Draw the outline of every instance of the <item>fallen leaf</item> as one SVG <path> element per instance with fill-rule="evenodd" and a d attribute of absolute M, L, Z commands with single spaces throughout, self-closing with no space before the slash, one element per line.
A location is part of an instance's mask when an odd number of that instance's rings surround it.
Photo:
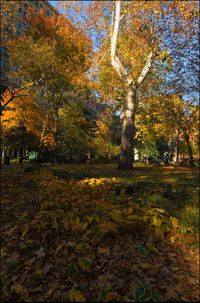
<path fill-rule="evenodd" d="M 171 222 L 174 228 L 177 228 L 179 225 L 177 218 L 173 217 L 170 217 Z"/>
<path fill-rule="evenodd" d="M 86 257 L 82 258 L 79 258 L 78 261 L 78 265 L 84 270 L 90 271 L 89 270 L 91 266 L 92 262 L 92 260 L 90 258 Z"/>
<path fill-rule="evenodd" d="M 84 295 L 81 291 L 73 289 L 71 289 L 70 294 L 70 298 L 71 302 L 86 302 L 86 299 Z"/>
<path fill-rule="evenodd" d="M 101 254 L 109 254 L 110 253 L 110 249 L 107 247 L 99 247 L 98 249 L 98 253 Z"/>
<path fill-rule="evenodd" d="M 44 249 L 42 246 L 37 252 L 36 250 L 36 254 L 39 259 L 43 259 L 41 258 L 45 257 Z"/>
<path fill-rule="evenodd" d="M 23 285 L 19 283 L 15 283 L 13 286 L 11 291 L 13 291 L 13 290 L 19 295 L 23 295 L 27 293 L 27 290 Z"/>

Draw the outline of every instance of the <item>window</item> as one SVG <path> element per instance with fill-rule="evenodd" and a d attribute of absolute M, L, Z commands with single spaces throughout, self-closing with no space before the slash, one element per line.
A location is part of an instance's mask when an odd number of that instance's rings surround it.
<path fill-rule="evenodd" d="M 2 58 L 1 61 L 1 68 L 4 68 L 5 62 Z"/>
<path fill-rule="evenodd" d="M 6 55 L 8 54 L 7 48 L 5 47 L 1 47 L 1 54 Z"/>
<path fill-rule="evenodd" d="M 26 29 L 26 23 L 23 22 L 22 29 L 24 32 Z"/>
<path fill-rule="evenodd" d="M 41 8 L 43 8 L 43 4 L 41 2 L 40 7 Z"/>
<path fill-rule="evenodd" d="M 35 4 L 38 8 L 38 1 L 36 0 L 35 3 Z"/>
<path fill-rule="evenodd" d="M 18 10 L 18 17 L 20 17 L 22 13 L 22 9 L 20 7 Z"/>
<path fill-rule="evenodd" d="M 19 29 L 20 31 L 21 27 L 21 21 L 18 21 L 17 25 L 17 29 Z"/>
<path fill-rule="evenodd" d="M 48 9 L 46 12 L 47 17 L 48 16 L 50 16 L 50 11 Z"/>
<path fill-rule="evenodd" d="M 21 33 L 18 31 L 17 30 L 16 36 L 19 37 L 20 37 Z"/>
<path fill-rule="evenodd" d="M 9 67 L 8 63 L 3 59 L 1 57 L 1 68 L 7 71 L 8 71 Z"/>
<path fill-rule="evenodd" d="M 27 10 L 28 4 L 26 2 L 24 5 L 24 10 Z"/>
<path fill-rule="evenodd" d="M 8 26 L 4 26 L 3 31 L 9 33 L 10 31 Z"/>

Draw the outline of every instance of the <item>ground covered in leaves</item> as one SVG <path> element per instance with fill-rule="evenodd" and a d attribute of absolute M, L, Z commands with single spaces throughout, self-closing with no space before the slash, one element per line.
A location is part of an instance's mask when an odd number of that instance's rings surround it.
<path fill-rule="evenodd" d="M 198 301 L 199 295 L 198 234 L 198 176 L 196 170 L 187 168 L 159 167 L 136 167 L 133 172 L 119 172 L 112 166 L 92 166 L 84 165 L 75 166 L 69 165 L 35 169 L 35 167 L 19 168 L 13 168 L 3 171 L 2 175 L 1 206 L 2 222 L 1 241 L 1 278 L 2 284 L 1 301 L 90 301 L 94 302 L 117 301 L 125 302 L 192 301 Z"/>

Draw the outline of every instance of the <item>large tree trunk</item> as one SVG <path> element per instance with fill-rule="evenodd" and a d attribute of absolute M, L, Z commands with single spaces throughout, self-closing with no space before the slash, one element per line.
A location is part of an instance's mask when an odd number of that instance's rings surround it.
<path fill-rule="evenodd" d="M 123 125 L 121 141 L 121 152 L 119 162 L 118 169 L 123 170 L 130 170 L 134 167 L 132 167 L 133 163 L 133 139 L 135 135 L 135 119 L 136 99 L 136 88 L 132 86 L 133 87 L 129 86 L 126 98 L 126 106 L 123 117 Z"/>
<path fill-rule="evenodd" d="M 194 162 L 192 148 L 190 143 L 189 134 L 185 134 L 185 138 L 187 146 L 189 160 L 189 164 L 190 166 L 194 166 Z"/>

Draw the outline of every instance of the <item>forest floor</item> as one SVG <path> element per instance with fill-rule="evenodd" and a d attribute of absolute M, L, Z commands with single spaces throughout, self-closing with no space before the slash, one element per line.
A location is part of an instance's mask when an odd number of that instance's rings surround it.
<path fill-rule="evenodd" d="M 34 166 L 18 166 L 12 165 L 7 169 L 2 170 L 1 179 L 1 301 L 28 302 L 34 301 L 81 302 L 85 301 L 94 302 L 161 302 L 174 302 L 199 301 L 199 204 L 199 182 L 198 169 L 192 168 L 167 166 L 137 165 L 132 172 L 119 171 L 112 165 L 84 165 L 54 165 L 46 167 Z"/>

